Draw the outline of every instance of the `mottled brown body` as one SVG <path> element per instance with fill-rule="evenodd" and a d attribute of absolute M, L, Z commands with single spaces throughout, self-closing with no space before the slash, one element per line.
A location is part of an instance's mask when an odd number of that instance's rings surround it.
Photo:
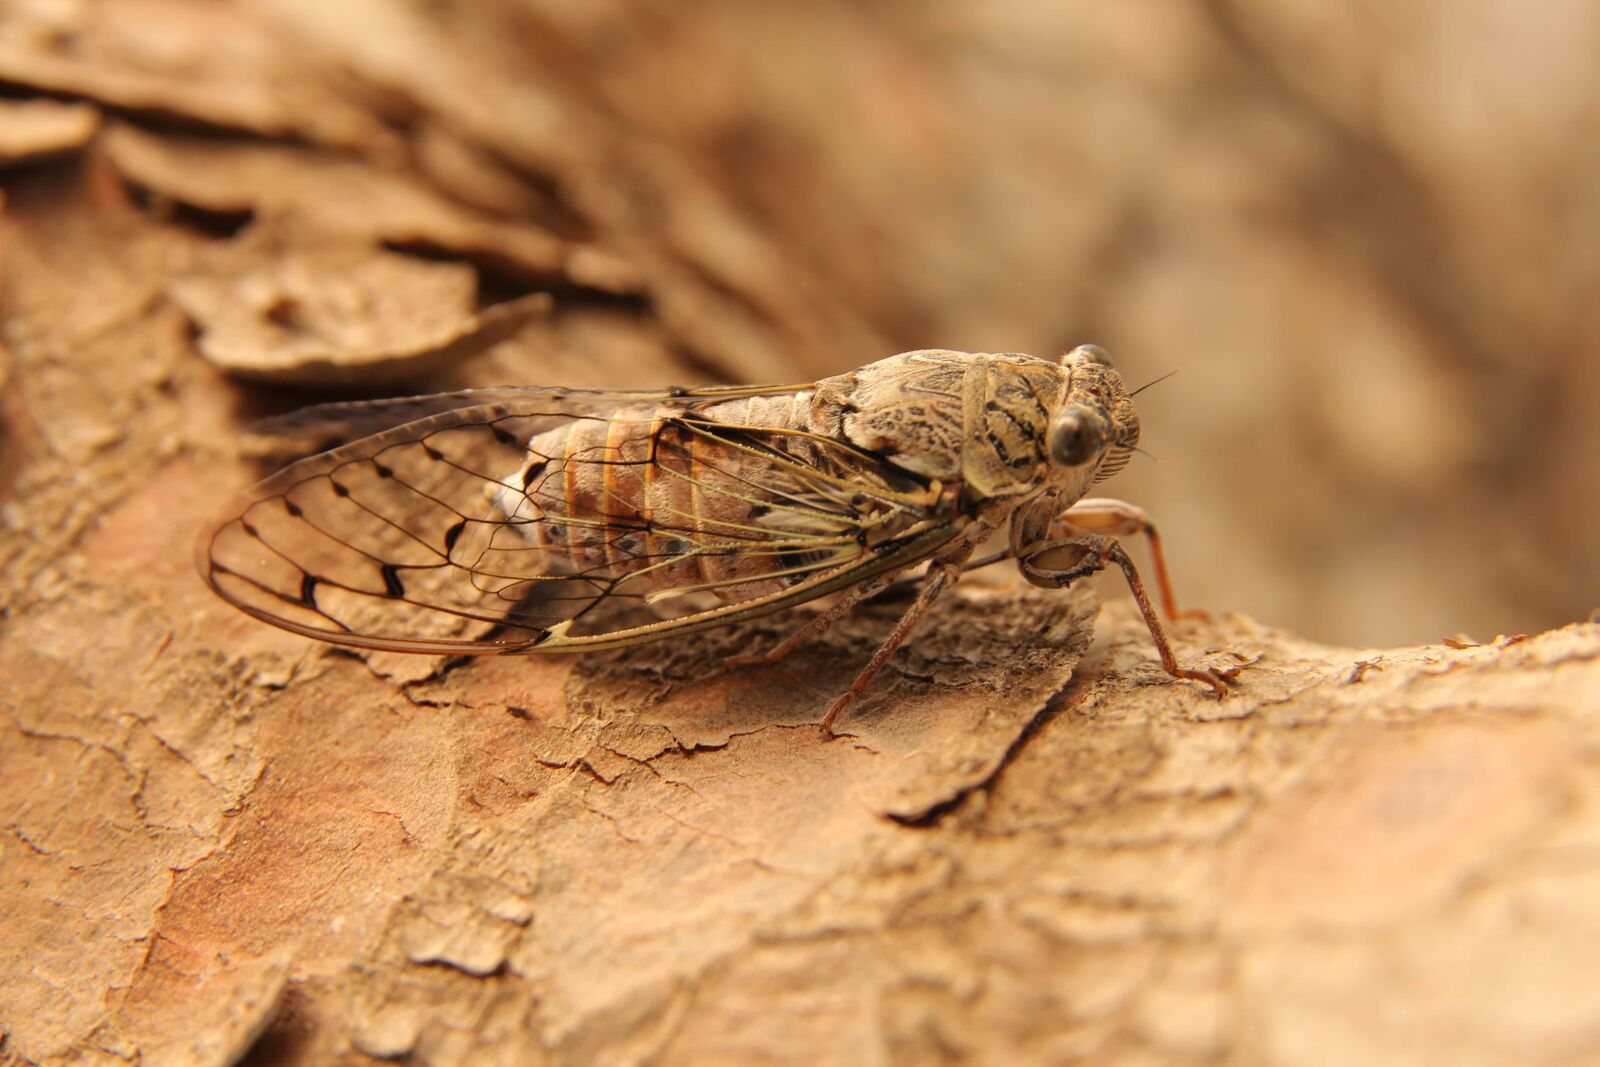
<path fill-rule="evenodd" d="M 584 420 L 543 433 L 530 442 L 529 460 L 511 481 L 524 487 L 522 492 L 500 495 L 508 514 L 534 519 L 521 528 L 548 557 L 553 572 L 601 571 L 614 577 L 647 570 L 656 587 L 712 586 L 722 599 L 735 599 L 783 588 L 776 576 L 786 571 L 785 553 L 770 544 L 753 544 L 750 531 L 779 496 L 753 471 L 750 457 L 734 447 L 683 426 L 678 408 L 659 406 L 619 412 L 605 420 Z M 786 396 L 742 398 L 706 408 L 705 418 L 741 427 L 806 429 L 811 393 L 801 390 Z M 830 524 L 817 515 L 813 532 L 839 538 L 829 554 L 837 558 L 860 550 L 845 522 Z M 690 542 L 714 550 L 690 552 Z"/>
<path fill-rule="evenodd" d="M 1035 585 L 1061 586 L 1114 562 L 1126 572 L 1169 672 L 1224 688 L 1221 675 L 1178 668 L 1132 565 L 1113 536 L 1154 530 L 1138 510 L 1114 501 L 1084 501 L 1091 485 L 1120 469 L 1137 443 L 1140 423 L 1106 354 L 1086 345 L 1055 362 L 1021 354 L 977 354 L 932 350 L 904 353 L 810 385 L 638 393 L 511 389 L 332 407 L 293 419 L 297 432 L 351 419 L 367 428 L 393 420 L 389 428 L 293 465 L 255 488 L 238 513 L 218 525 L 199 546 L 201 572 L 219 594 L 258 618 L 306 635 L 367 648 L 450 653 L 545 652 L 630 644 L 768 613 L 829 593 L 844 593 L 837 604 L 764 659 L 771 659 L 911 566 L 928 565 L 919 597 L 824 725 L 866 684 L 941 591 L 956 580 L 978 544 L 1009 524 L 1008 556 Z"/>
<path fill-rule="evenodd" d="M 1050 473 L 1045 441 L 1051 413 L 1073 381 L 1061 364 L 1025 356 L 924 351 L 907 353 L 787 394 L 738 398 L 707 406 L 698 413 L 705 421 L 745 429 L 769 429 L 847 443 L 925 481 L 923 510 L 873 512 L 864 499 L 874 537 L 859 541 L 860 512 L 831 522 L 825 514 L 807 516 L 808 532 L 826 540 L 781 548 L 752 542 L 750 532 L 793 493 L 764 474 L 764 458 L 683 426 L 680 408 L 668 405 L 620 411 L 605 419 L 584 419 L 550 431 L 530 441 L 529 460 L 509 483 L 526 491 L 500 494 L 498 502 L 508 515 L 532 520 L 523 528 L 550 560 L 552 572 L 603 571 L 613 577 L 644 571 L 663 590 L 690 584 L 712 587 L 724 601 L 778 591 L 806 572 L 795 570 L 796 559 L 840 561 L 932 517 L 984 519 L 986 528 L 996 527 L 1023 498 L 1061 493 Z M 662 566 L 651 561 L 684 552 L 686 529 L 705 550 Z M 1079 388 L 1101 404 L 1111 399 L 1099 382 L 1078 381 Z M 635 537 L 611 535 L 618 528 L 638 531 Z"/>

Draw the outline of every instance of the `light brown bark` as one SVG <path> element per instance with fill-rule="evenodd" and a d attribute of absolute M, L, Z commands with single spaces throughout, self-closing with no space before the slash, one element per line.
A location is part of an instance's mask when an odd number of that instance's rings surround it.
<path fill-rule="evenodd" d="M 1554 142 L 1520 142 L 1527 173 L 1445 167 L 1463 141 L 1398 145 L 1346 90 L 1359 78 L 1287 59 L 1306 35 L 1339 49 L 1333 29 L 1217 4 L 1147 13 L 1133 34 L 1108 5 L 1062 29 L 1052 6 L 950 5 L 942 17 L 820 3 L 805 21 L 769 8 L 482 3 L 446 10 L 381 2 L 0 5 L 0 80 L 67 103 L 3 105 L 28 123 L 0 139 L 0 610 L 0 1061 L 24 1063 L 985 1063 L 1600 1064 L 1600 624 L 1579 623 L 1475 646 L 1330 647 L 1222 610 L 1267 602 L 1300 628 L 1578 617 L 1593 594 L 1593 420 L 1577 419 L 1591 265 L 1536 205 L 1593 200 Z M 252 622 L 209 595 L 192 571 L 192 539 L 231 495 L 263 471 L 241 438 L 250 419 L 332 396 L 511 383 L 602 385 L 805 379 L 917 345 L 1046 350 L 1100 328 L 1150 350 L 1211 352 L 1165 409 L 1155 389 L 1139 401 L 1175 475 L 1130 472 L 1175 553 L 1180 594 L 1218 612 L 1172 629 L 1182 664 L 1245 668 L 1227 699 L 1165 676 L 1128 602 L 1026 588 L 1009 572 L 962 579 L 828 740 L 815 727 L 906 603 L 890 595 L 779 664 L 726 670 L 726 655 L 765 648 L 798 620 L 779 617 L 587 659 L 536 656 L 456 662 L 335 652 Z M 1487 203 L 1506 240 L 1492 256 L 1473 243 Z M 1578 198 L 1505 196 L 1519 176 Z M 1268 233 L 1247 220 L 1288 206 L 1292 225 Z M 1062 106 L 1081 134 L 1062 140 L 1043 105 Z M 1315 399 L 1342 389 L 1364 399 L 1355 413 Z M 1579 100 L 1583 85 L 1551 81 L 1545 101 Z"/>

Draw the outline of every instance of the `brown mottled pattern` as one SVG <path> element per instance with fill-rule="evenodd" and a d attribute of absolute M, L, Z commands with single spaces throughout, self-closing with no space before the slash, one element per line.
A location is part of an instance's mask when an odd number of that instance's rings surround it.
<path fill-rule="evenodd" d="M 905 353 L 802 387 L 741 387 L 643 392 L 511 388 L 373 404 L 341 404 L 310 413 L 311 427 L 354 418 L 390 428 L 302 460 L 252 489 L 237 511 L 209 532 L 200 549 L 200 571 L 219 594 L 259 619 L 314 637 L 362 647 L 425 652 L 513 652 L 625 644 L 774 610 L 969 549 L 1025 511 L 1027 538 L 1043 536 L 1050 516 L 1084 496 L 1097 477 L 1118 467 L 1138 438 L 1132 406 L 1103 354 L 1073 352 L 1059 362 L 1022 355 L 925 350 Z M 1055 462 L 1051 433 L 1080 423 L 1098 447 L 1081 462 Z"/>
<path fill-rule="evenodd" d="M 692 431 L 674 420 L 681 408 L 622 411 L 608 420 L 582 420 L 544 433 L 529 443 L 532 457 L 549 457 L 548 466 L 527 489 L 533 508 L 523 529 L 552 560 L 554 571 L 604 574 L 611 579 L 647 570 L 652 584 L 662 588 L 715 584 L 725 600 L 779 589 L 779 583 L 758 581 L 790 568 L 781 553 L 762 543 L 783 540 L 783 531 L 759 526 L 760 509 L 785 500 L 793 488 L 783 475 L 761 470 L 761 462 L 742 450 Z M 804 429 L 811 392 L 801 391 L 790 395 L 734 399 L 703 410 L 701 419 L 731 426 Z"/>

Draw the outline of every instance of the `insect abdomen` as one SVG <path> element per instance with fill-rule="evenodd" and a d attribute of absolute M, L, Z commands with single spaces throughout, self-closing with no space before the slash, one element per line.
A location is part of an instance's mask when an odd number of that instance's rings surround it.
<path fill-rule="evenodd" d="M 725 595 L 750 596 L 756 584 L 792 568 L 805 546 L 788 545 L 782 532 L 762 522 L 771 506 L 784 504 L 777 478 L 749 453 L 703 430 L 673 407 L 660 407 L 575 422 L 532 439 L 525 468 L 506 484 L 516 492 L 501 494 L 501 509 L 518 522 L 521 535 L 549 557 L 552 572 L 597 575 L 612 579 L 641 572 L 653 587 L 712 586 Z M 696 416 L 718 426 L 794 428 L 803 417 L 809 393 L 726 401 Z"/>

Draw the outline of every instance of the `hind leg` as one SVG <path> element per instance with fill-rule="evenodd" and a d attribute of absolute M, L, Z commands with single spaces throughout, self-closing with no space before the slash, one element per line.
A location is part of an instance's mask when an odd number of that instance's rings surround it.
<path fill-rule="evenodd" d="M 860 603 L 878 594 L 892 583 L 893 575 L 879 575 L 865 580 L 845 591 L 835 603 L 813 618 L 764 653 L 735 655 L 725 658 L 724 663 L 727 668 L 754 665 L 769 665 L 779 662 L 802 645 L 818 636 Z"/>
<path fill-rule="evenodd" d="M 835 701 L 820 724 L 825 734 L 834 736 L 833 723 L 857 696 L 865 690 L 942 592 L 955 582 L 963 571 L 959 562 L 950 561 L 931 563 L 915 600 L 907 609 L 868 663 L 857 676 L 850 689 Z"/>

